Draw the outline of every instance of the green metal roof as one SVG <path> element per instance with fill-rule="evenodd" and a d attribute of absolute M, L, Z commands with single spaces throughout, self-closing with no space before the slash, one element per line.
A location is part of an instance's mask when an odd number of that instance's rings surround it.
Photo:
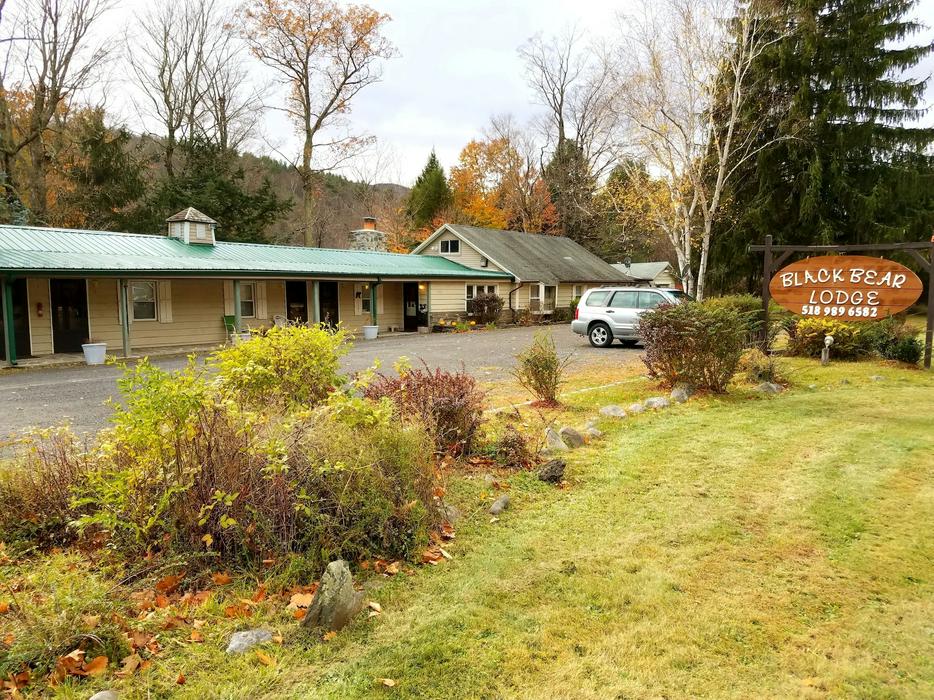
<path fill-rule="evenodd" d="M 393 278 L 429 279 L 434 278 L 510 278 L 506 274 L 469 268 L 441 257 L 373 252 L 240 243 L 218 242 L 214 245 L 190 244 L 165 236 L 5 225 L 0 225 L 0 273 L 46 275 L 130 276 L 138 275 L 203 276 L 312 277 L 350 277 L 358 279 Z"/>

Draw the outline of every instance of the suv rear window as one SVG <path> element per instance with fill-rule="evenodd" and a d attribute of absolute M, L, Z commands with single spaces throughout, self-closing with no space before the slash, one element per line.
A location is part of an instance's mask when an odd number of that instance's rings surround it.
<path fill-rule="evenodd" d="M 625 308 L 627 309 L 638 308 L 637 300 L 639 293 L 634 291 L 620 291 L 614 293 L 610 306 L 614 308 Z"/>
<path fill-rule="evenodd" d="M 606 301 L 610 293 L 609 291 L 594 291 L 589 294 L 584 304 L 589 307 L 602 306 L 606 306 Z"/>

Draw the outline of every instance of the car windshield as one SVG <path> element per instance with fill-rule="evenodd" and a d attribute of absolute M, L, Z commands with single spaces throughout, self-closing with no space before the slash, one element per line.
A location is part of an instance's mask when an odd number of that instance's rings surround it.
<path fill-rule="evenodd" d="M 686 293 L 680 290 L 666 290 L 666 293 L 677 301 L 680 302 L 692 299 Z"/>

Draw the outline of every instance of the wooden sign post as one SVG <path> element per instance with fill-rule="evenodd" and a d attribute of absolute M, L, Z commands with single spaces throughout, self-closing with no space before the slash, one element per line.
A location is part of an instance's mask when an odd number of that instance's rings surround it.
<path fill-rule="evenodd" d="M 764 323 L 763 330 L 767 337 L 769 322 L 769 302 L 772 297 L 783 307 L 797 314 L 809 317 L 835 318 L 846 322 L 880 320 L 911 307 L 921 295 L 924 285 L 912 270 L 892 260 L 858 255 L 824 255 L 801 260 L 778 270 L 793 253 L 849 253 L 883 251 L 900 251 L 911 255 L 928 274 L 928 302 L 924 362 L 925 368 L 931 369 L 934 328 L 934 242 L 829 246 L 772 246 L 772 236 L 767 236 L 765 245 L 750 245 L 750 251 L 764 253 L 762 290 Z M 927 259 L 920 251 L 928 251 Z"/>

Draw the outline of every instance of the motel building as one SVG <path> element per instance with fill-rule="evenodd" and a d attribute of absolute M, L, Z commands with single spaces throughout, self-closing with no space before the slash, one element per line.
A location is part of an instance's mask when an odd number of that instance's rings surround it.
<path fill-rule="evenodd" d="M 82 352 L 82 343 L 106 342 L 108 354 L 129 356 L 160 348 L 218 345 L 227 341 L 231 331 L 257 329 L 287 322 L 339 324 L 357 334 L 366 325 L 378 326 L 381 332 L 416 330 L 441 314 L 450 313 L 452 318 L 465 311 L 467 285 L 510 286 L 511 275 L 495 270 L 475 270 L 440 256 L 409 255 L 357 249 L 339 250 L 226 242 L 215 240 L 216 221 L 191 207 L 167 219 L 165 235 L 153 235 L 0 225 L 0 293 L 4 342 L 0 355 L 9 365 L 30 357 Z M 375 228 L 375 220 L 370 218 L 351 236 L 361 247 L 378 246 L 382 235 Z"/>

